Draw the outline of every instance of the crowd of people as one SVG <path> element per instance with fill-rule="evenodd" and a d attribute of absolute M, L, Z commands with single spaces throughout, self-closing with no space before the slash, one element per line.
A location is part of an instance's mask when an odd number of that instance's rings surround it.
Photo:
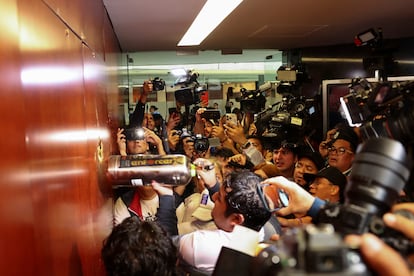
<path fill-rule="evenodd" d="M 222 248 L 231 248 L 255 256 L 259 244 L 266 244 L 283 238 L 283 233 L 287 228 L 300 227 L 313 223 L 320 209 L 328 203 L 343 204 L 358 145 L 362 143 L 357 129 L 342 123 L 327 131 L 325 138 L 314 147 L 304 138 L 286 139 L 270 143 L 257 133 L 253 121 L 239 110 L 235 110 L 238 119 L 236 123 L 226 122 L 226 115 L 214 120 L 204 115 L 209 106 L 199 107 L 192 116 L 181 112 L 181 106 L 177 102 L 177 109 L 165 119 L 155 109 L 145 113 L 146 97 L 152 91 L 151 82 L 145 82 L 141 96 L 130 119 L 130 125 L 117 130 L 118 151 L 121 156 L 140 154 L 181 154 L 186 156 L 196 168 L 196 174 L 186 186 L 174 186 L 169 183 L 158 183 L 154 181 L 149 185 L 138 186 L 116 194 L 114 205 L 114 228 L 102 247 L 102 258 L 108 275 L 210 275 L 214 273 Z M 373 234 L 346 236 L 346 242 L 360 248 L 364 261 L 379 275 L 411 275 L 409 262 Z M 383 217 L 386 225 L 404 234 L 409 239 L 414 240 L 414 221 L 389 211 Z M 392 209 L 405 209 L 414 214 L 414 203 L 395 204 Z M 197 146 L 200 141 L 215 141 L 213 146 L 203 147 Z M 138 129 L 143 132 L 140 136 L 127 134 L 130 129 Z"/>

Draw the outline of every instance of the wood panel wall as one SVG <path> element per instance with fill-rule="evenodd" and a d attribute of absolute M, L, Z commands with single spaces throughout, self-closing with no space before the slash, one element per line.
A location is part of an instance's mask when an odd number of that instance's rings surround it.
<path fill-rule="evenodd" d="M 113 149 L 113 130 L 118 119 L 117 74 L 113 69 L 118 63 L 120 49 L 101 0 L 0 0 L 0 96 L 0 119 L 2 130 L 0 146 L 0 270 L 2 275 L 104 275 L 100 257 L 101 244 L 112 227 L 112 193 L 105 177 L 106 166 L 105 162 Z"/>

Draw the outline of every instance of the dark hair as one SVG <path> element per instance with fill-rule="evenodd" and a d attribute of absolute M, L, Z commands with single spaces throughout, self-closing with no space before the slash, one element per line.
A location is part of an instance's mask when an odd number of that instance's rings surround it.
<path fill-rule="evenodd" d="M 147 275 L 160 275 L 171 276 L 178 275 L 177 265 L 176 267 L 178 253 L 176 248 L 167 233 L 155 222 L 140 221 L 138 217 L 128 217 L 121 223 L 113 228 L 111 233 L 104 242 L 101 252 L 101 256 L 108 276 L 124 276 Z"/>
<path fill-rule="evenodd" d="M 257 185 L 263 180 L 259 176 L 245 169 L 244 171 L 231 173 L 226 179 L 223 184 L 226 192 L 227 208 L 225 215 L 228 216 L 233 213 L 238 213 L 244 215 L 244 221 L 243 226 L 247 227 L 254 230 L 259 231 L 264 224 L 269 220 L 271 213 L 267 211 L 263 203 L 260 198 L 257 189 Z"/>
<path fill-rule="evenodd" d="M 232 150 L 226 147 L 219 147 L 212 155 L 215 157 L 221 157 L 227 160 L 228 159 L 233 156 L 234 156 L 234 154 Z"/>
<path fill-rule="evenodd" d="M 264 145 L 264 144 L 262 136 L 256 135 L 247 135 L 246 139 L 256 139 L 263 147 Z"/>

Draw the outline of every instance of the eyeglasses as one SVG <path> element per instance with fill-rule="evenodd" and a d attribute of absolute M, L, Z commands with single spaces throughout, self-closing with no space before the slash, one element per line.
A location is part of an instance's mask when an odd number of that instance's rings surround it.
<path fill-rule="evenodd" d="M 260 183 L 258 184 L 257 185 L 257 191 L 260 198 L 263 203 L 266 210 L 270 212 L 274 212 L 284 207 L 288 206 L 289 202 L 289 200 L 288 196 L 283 190 L 271 187 L 273 185 L 266 183 Z"/>
<path fill-rule="evenodd" d="M 347 152 L 353 154 L 353 151 L 350 150 L 345 148 L 346 147 L 341 147 L 337 148 L 335 147 L 332 147 L 328 148 L 329 153 L 334 153 L 340 155 L 344 155 L 346 151 Z"/>

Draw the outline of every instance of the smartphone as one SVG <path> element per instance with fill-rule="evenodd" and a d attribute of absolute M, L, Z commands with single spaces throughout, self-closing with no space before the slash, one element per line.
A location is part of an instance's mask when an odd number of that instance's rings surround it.
<path fill-rule="evenodd" d="M 225 124 L 232 125 L 237 125 L 237 114 L 233 113 L 226 113 L 225 118 Z"/>
<path fill-rule="evenodd" d="M 174 113 L 178 113 L 177 110 L 177 108 L 175 107 L 170 108 L 168 110 L 170 115 Z"/>
<path fill-rule="evenodd" d="M 201 117 L 206 119 L 207 120 L 213 120 L 215 122 L 219 121 L 221 117 L 220 112 L 219 110 L 210 110 L 208 109 L 201 113 Z"/>

